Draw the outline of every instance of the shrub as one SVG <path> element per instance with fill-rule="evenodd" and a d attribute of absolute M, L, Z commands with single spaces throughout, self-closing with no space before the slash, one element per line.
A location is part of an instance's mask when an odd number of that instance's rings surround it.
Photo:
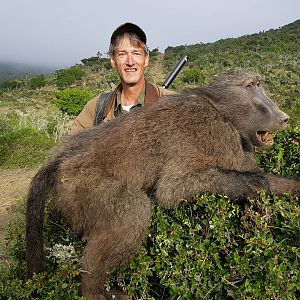
<path fill-rule="evenodd" d="M 54 144 L 54 140 L 52 136 L 50 136 L 46 130 L 40 130 L 28 124 L 24 126 L 19 126 L 20 122 L 19 115 L 13 114 L 0 118 L 0 168 L 14 168 L 35 167 L 44 161 L 47 151 L 51 149 Z"/>
<path fill-rule="evenodd" d="M 80 80 L 84 75 L 85 77 L 85 72 L 81 69 L 78 67 L 71 67 L 71 68 L 58 71 L 57 73 L 56 84 L 58 88 L 62 89 L 67 87 L 74 83 L 75 83 L 76 80 Z"/>
<path fill-rule="evenodd" d="M 205 80 L 205 78 L 201 71 L 197 68 L 192 68 L 185 70 L 183 73 L 182 81 L 186 83 L 192 84 L 196 83 L 201 84 L 203 84 Z"/>
<path fill-rule="evenodd" d="M 68 114 L 69 115 L 73 116 L 79 114 L 86 102 L 95 96 L 92 93 L 85 89 L 66 89 L 64 90 L 58 91 L 56 94 L 56 99 L 53 100 L 53 103 L 63 112 Z"/>
<path fill-rule="evenodd" d="M 80 239 L 70 232 L 66 226 L 61 221 L 59 215 L 53 215 L 54 211 L 50 203 L 46 212 L 46 249 L 48 249 L 48 254 L 47 259 L 50 272 L 38 274 L 28 281 L 24 280 L 25 274 L 25 244 L 24 239 L 25 231 L 24 216 L 25 206 L 23 202 L 18 208 L 20 216 L 11 223 L 7 235 L 7 246 L 10 256 L 13 260 L 5 266 L 0 266 L 0 299 L 5 300 L 20 299 L 41 299 L 46 300 L 55 299 L 78 300 L 85 300 L 79 293 L 79 279 L 80 269 L 78 256 L 82 247 Z M 53 244 L 55 239 L 56 244 Z"/>
<path fill-rule="evenodd" d="M 287 175 L 300 176 L 300 155 L 299 157 L 300 149 L 300 128 L 297 127 L 291 130 L 278 132 L 276 138 L 276 142 L 272 148 L 267 151 L 257 150 L 258 155 L 257 160 L 261 167 L 267 171 L 277 174 Z"/>
<path fill-rule="evenodd" d="M 195 198 L 195 203 L 168 210 L 156 207 L 148 236 L 137 256 L 128 266 L 120 268 L 111 275 L 107 285 L 107 289 L 116 287 L 128 292 L 135 299 L 268 299 L 298 299 L 300 294 L 300 214 L 299 199 L 285 195 L 281 197 L 260 193 L 257 199 L 251 199 L 245 204 L 220 195 L 208 193 Z M 39 274 L 30 281 L 24 281 L 24 222 L 10 229 L 8 233 L 8 251 L 15 262 L 1 273 L 0 299 L 11 299 L 10 294 L 15 299 L 27 299 L 36 295 L 40 299 L 78 299 L 78 276 L 80 268 L 78 261 L 84 242 L 78 237 L 74 236 L 52 207 L 49 201 L 47 210 L 45 228 L 48 273 Z M 295 129 L 278 136 L 275 149 L 269 152 L 276 156 L 290 144 L 291 138 L 294 142 L 288 151 L 287 159 L 299 155 L 299 148 L 293 146 L 299 142 L 299 130 Z M 259 158 L 261 165 L 271 168 L 271 164 L 277 165 L 278 161 L 269 162 L 269 157 L 266 155 Z M 298 169 L 284 165 L 279 171 L 291 175 L 297 174 Z M 64 251 L 65 258 L 56 259 L 54 254 L 59 250 Z M 74 298 L 68 296 L 67 292 L 72 293 Z"/>
<path fill-rule="evenodd" d="M 97 56 L 93 56 L 89 58 L 85 58 L 80 61 L 85 65 L 93 64 L 98 62 L 99 61 L 99 57 Z"/>
<path fill-rule="evenodd" d="M 31 89 L 37 89 L 45 86 L 46 82 L 44 75 L 39 75 L 30 79 L 29 85 Z"/>
<path fill-rule="evenodd" d="M 19 83 L 15 80 L 7 80 L 3 82 L 2 82 L 0 86 L 1 89 L 7 91 L 17 88 L 18 84 Z"/>

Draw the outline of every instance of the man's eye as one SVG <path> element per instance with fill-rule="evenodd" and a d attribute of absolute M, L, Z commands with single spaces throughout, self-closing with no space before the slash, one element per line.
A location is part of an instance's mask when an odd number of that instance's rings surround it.
<path fill-rule="evenodd" d="M 133 54 L 136 56 L 141 56 L 142 55 L 141 52 L 134 52 Z"/>

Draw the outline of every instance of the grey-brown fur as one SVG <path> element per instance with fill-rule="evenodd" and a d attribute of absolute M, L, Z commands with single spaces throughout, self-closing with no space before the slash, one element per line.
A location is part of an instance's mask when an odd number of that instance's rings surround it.
<path fill-rule="evenodd" d="M 82 292 L 90 299 L 104 299 L 103 284 L 106 279 L 106 272 L 125 262 L 136 253 L 144 237 L 150 222 L 154 203 L 166 207 L 176 207 L 183 199 L 188 200 L 196 194 L 209 191 L 227 195 L 232 198 L 244 198 L 256 195 L 257 191 L 263 189 L 277 193 L 290 192 L 300 195 L 300 182 L 298 178 L 293 179 L 260 174 L 253 155 L 254 146 L 267 147 L 256 139 L 256 131 L 274 131 L 285 128 L 288 118 L 264 93 L 257 75 L 235 73 L 215 77 L 211 84 L 199 89 L 195 89 L 186 94 L 169 96 L 148 107 L 139 108 L 113 121 L 85 131 L 71 137 L 61 145 L 33 179 L 28 197 L 27 218 L 27 256 L 29 276 L 43 269 L 42 225 L 44 204 L 49 192 L 53 192 L 56 205 L 75 231 L 83 234 L 88 240 L 82 259 L 82 267 L 85 271 L 82 276 Z"/>

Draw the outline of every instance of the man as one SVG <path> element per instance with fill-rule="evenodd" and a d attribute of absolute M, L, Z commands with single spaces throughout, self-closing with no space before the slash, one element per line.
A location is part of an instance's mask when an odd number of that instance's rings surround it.
<path fill-rule="evenodd" d="M 132 23 L 125 23 L 116 28 L 111 37 L 109 51 L 110 61 L 112 66 L 117 72 L 120 78 L 120 83 L 112 93 L 104 93 L 98 97 L 98 96 L 88 102 L 80 113 L 75 119 L 70 133 L 75 133 L 85 128 L 91 127 L 100 123 L 109 121 L 121 114 L 127 112 L 134 107 L 148 105 L 158 100 L 164 94 L 166 94 L 166 90 L 145 80 L 144 72 L 149 62 L 149 51 L 147 45 L 147 40 L 146 35 L 140 27 Z"/>

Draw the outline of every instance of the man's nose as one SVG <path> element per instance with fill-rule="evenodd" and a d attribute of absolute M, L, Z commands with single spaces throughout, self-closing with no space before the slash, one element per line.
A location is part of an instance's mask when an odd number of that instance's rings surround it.
<path fill-rule="evenodd" d="M 134 63 L 134 61 L 131 53 L 128 53 L 127 58 L 127 64 L 129 65 L 133 65 Z"/>

